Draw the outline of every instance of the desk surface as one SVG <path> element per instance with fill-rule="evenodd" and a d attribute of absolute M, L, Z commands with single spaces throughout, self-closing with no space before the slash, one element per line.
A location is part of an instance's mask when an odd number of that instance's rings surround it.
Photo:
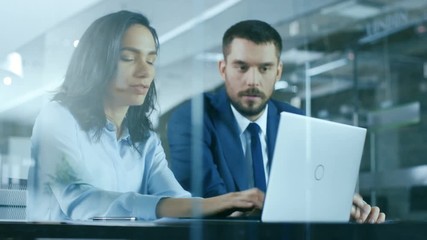
<path fill-rule="evenodd" d="M 42 223 L 22 222 L 0 221 L 0 239 L 62 238 L 135 239 L 237 239 L 241 240 L 248 239 L 308 239 L 312 240 L 321 239 L 388 239 L 402 239 L 407 240 L 427 239 L 427 223 L 421 222 L 397 222 L 375 225 L 350 223 L 346 224 L 296 223 L 263 223 L 251 221 L 228 221 L 202 220 L 204 221 L 160 222 L 115 222 L 95 223 L 91 222 L 81 223 Z"/>

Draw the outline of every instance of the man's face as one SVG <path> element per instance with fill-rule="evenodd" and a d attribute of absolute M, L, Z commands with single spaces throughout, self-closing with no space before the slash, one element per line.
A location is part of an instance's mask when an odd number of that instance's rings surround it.
<path fill-rule="evenodd" d="M 229 47 L 229 53 L 224 60 L 219 62 L 219 70 L 221 75 L 225 82 L 226 91 L 232 105 L 244 116 L 251 120 L 256 120 L 262 114 L 265 107 L 273 92 L 276 81 L 280 79 L 282 70 L 282 64 L 279 60 L 276 53 L 276 48 L 273 43 L 261 44 L 258 45 L 248 40 L 239 38 L 235 38 L 231 43 Z"/>

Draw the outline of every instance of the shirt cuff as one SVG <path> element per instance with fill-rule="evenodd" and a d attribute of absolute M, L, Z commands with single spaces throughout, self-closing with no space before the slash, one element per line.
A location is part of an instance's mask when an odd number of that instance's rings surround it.
<path fill-rule="evenodd" d="M 132 214 L 139 219 L 144 220 L 152 220 L 157 219 L 156 211 L 158 202 L 164 197 L 160 196 L 146 195 L 135 194 L 136 196 L 132 199 L 135 200 L 131 203 L 133 207 L 134 205 Z"/>

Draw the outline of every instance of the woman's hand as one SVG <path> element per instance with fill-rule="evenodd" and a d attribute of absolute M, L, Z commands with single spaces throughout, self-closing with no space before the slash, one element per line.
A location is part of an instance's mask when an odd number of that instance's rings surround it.
<path fill-rule="evenodd" d="M 205 199 L 204 206 L 204 214 L 210 215 L 221 214 L 219 213 L 229 212 L 230 214 L 235 211 L 242 212 L 252 211 L 256 209 L 261 210 L 263 206 L 265 196 L 263 192 L 256 188 L 252 188 L 244 191 L 239 192 L 235 192 L 222 195 L 215 197 Z"/>
<path fill-rule="evenodd" d="M 231 213 L 235 211 L 250 211 L 256 209 L 262 209 L 264 201 L 264 193 L 258 189 L 254 188 L 239 192 L 235 192 L 209 198 L 164 198 L 159 201 L 156 211 L 158 217 L 186 217 L 197 216 L 202 217 L 225 213 Z"/>

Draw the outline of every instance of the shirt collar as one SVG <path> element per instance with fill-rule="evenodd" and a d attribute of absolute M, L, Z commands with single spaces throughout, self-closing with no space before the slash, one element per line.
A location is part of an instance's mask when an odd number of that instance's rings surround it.
<path fill-rule="evenodd" d="M 104 128 L 108 132 L 114 133 L 114 137 L 116 133 L 116 127 L 113 122 L 108 119 L 107 118 L 107 122 Z M 127 129 L 126 124 L 122 124 L 124 125 L 123 128 L 122 133 L 118 141 L 125 140 L 130 141 L 130 136 L 128 128 Z"/>
<path fill-rule="evenodd" d="M 230 105 L 234 116 L 240 129 L 239 130 L 239 135 L 240 135 L 245 131 L 247 127 L 252 121 L 251 121 L 245 117 L 239 112 L 233 107 L 235 106 Z M 262 115 L 253 123 L 257 123 L 261 129 L 261 131 L 264 135 L 266 134 L 267 126 L 267 118 L 268 108 L 268 104 L 267 104 Z"/>

